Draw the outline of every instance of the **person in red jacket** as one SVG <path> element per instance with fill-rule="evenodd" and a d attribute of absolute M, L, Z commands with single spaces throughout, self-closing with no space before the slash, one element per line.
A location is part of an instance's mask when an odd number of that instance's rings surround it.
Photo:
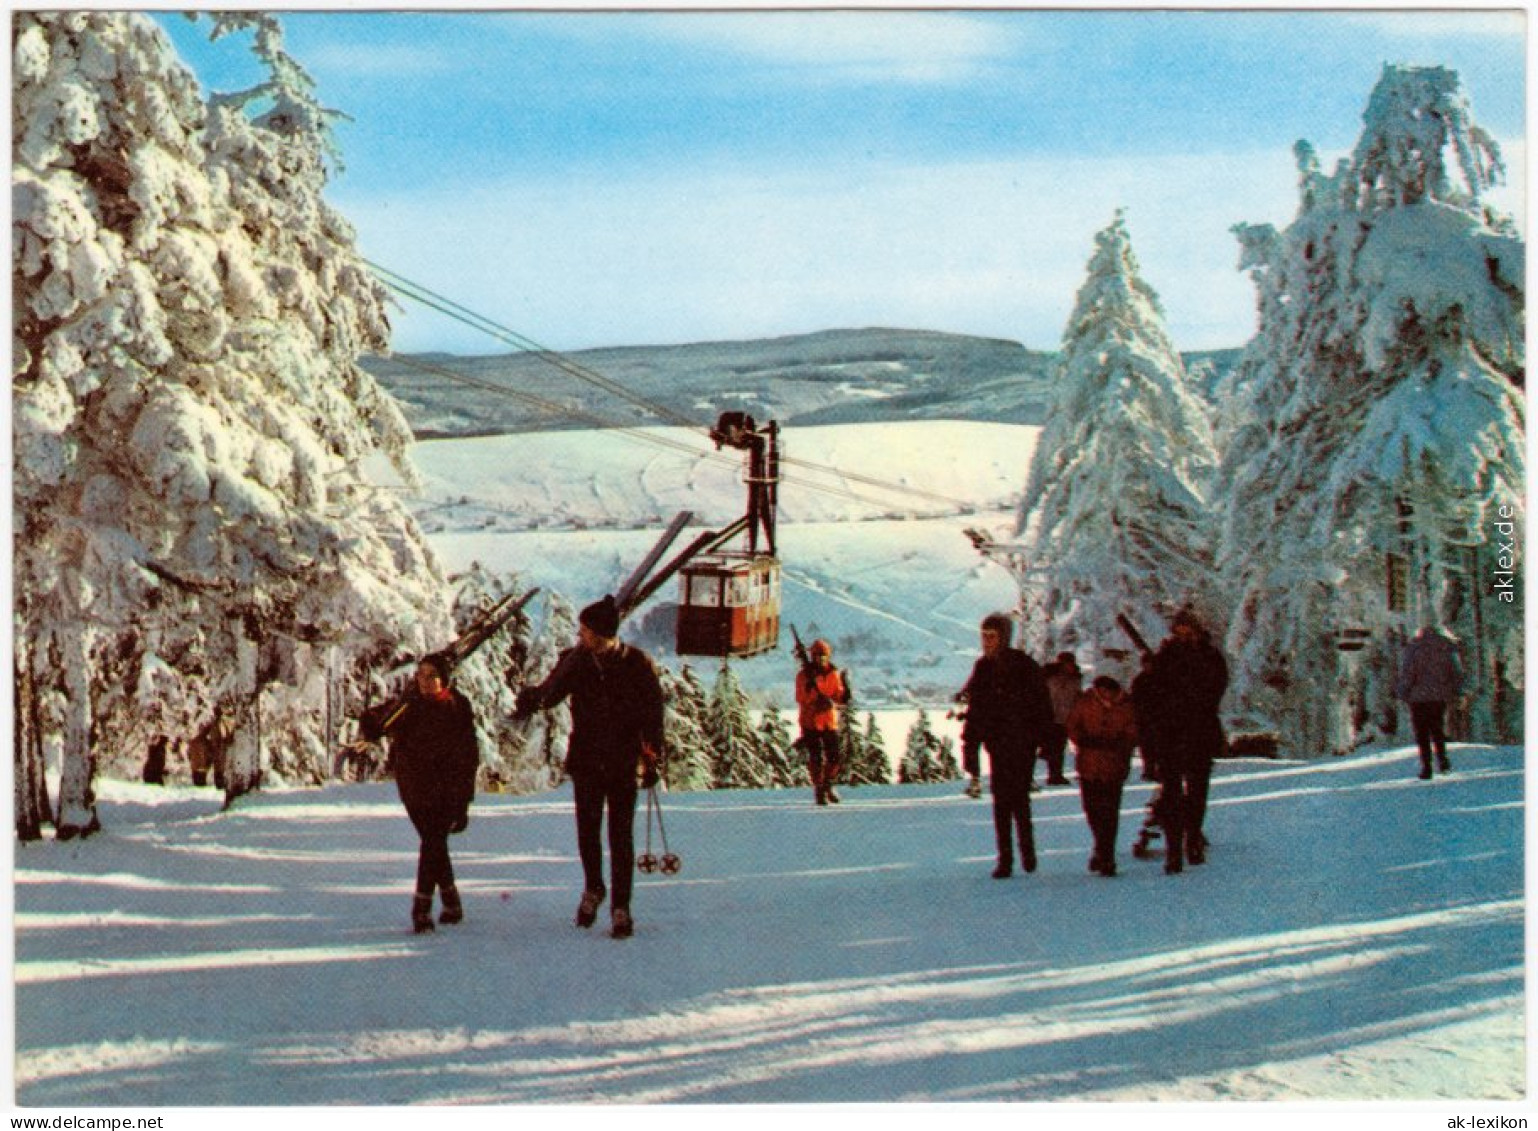
<path fill-rule="evenodd" d="M 809 648 L 811 664 L 797 672 L 795 688 L 801 734 L 801 744 L 808 760 L 809 775 L 813 785 L 816 805 L 837 804 L 841 801 L 834 784 L 841 769 L 839 755 L 839 706 L 850 701 L 850 692 L 846 677 L 831 663 L 832 647 L 826 640 L 816 639 Z"/>
<path fill-rule="evenodd" d="M 1125 694 L 1117 681 L 1107 675 L 1095 679 L 1088 693 L 1081 696 L 1068 716 L 1066 728 L 1075 748 L 1082 803 L 1095 843 L 1089 864 L 1090 870 L 1107 877 L 1115 876 L 1115 846 L 1122 790 L 1129 773 L 1132 751 L 1138 740 L 1135 715 L 1131 698 Z"/>
<path fill-rule="evenodd" d="M 442 655 L 423 656 L 417 667 L 412 686 L 402 699 L 390 701 L 365 714 L 359 723 L 363 742 L 373 743 L 386 736 L 390 738 L 390 761 L 401 800 L 420 839 L 419 858 L 411 918 L 416 933 L 433 931 L 432 909 L 435 890 L 441 897 L 440 923 L 453 924 L 463 920 L 463 910 L 450 858 L 448 836 L 466 828 L 480 759 L 473 708 L 463 694 L 449 686 L 450 666 Z"/>

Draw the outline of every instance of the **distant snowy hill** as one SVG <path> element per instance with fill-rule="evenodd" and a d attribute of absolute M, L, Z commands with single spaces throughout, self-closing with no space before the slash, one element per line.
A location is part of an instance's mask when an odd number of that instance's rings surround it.
<path fill-rule="evenodd" d="M 577 365 L 623 386 L 634 395 L 701 423 L 711 423 L 722 410 L 741 410 L 788 425 L 951 419 L 1039 425 L 1048 400 L 1047 389 L 1055 354 L 1030 350 L 1016 342 L 926 331 L 875 328 L 831 331 L 766 340 L 596 349 L 566 355 Z M 465 357 L 438 354 L 366 359 L 365 367 L 401 401 L 417 436 L 474 435 L 593 426 L 573 415 L 561 420 L 529 404 L 485 389 L 456 385 L 430 369 L 445 369 L 510 387 L 618 423 L 653 423 L 614 395 L 580 381 L 535 353 L 510 353 L 495 356 Z M 1232 365 L 1237 350 L 1187 354 L 1187 364 L 1205 365 L 1214 380 Z"/>

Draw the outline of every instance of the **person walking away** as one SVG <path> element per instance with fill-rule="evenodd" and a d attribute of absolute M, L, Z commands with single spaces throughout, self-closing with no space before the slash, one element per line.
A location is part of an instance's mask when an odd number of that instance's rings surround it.
<path fill-rule="evenodd" d="M 432 912 L 435 893 L 441 896 L 440 924 L 460 923 L 465 915 L 453 872 L 448 837 L 466 828 L 480 757 L 473 709 L 464 695 L 450 686 L 450 665 L 442 655 L 425 655 L 417 665 L 412 686 L 403 698 L 387 702 L 366 713 L 360 721 L 362 740 L 370 744 L 389 737 L 389 756 L 400 798 L 420 839 L 416 885 L 411 910 L 411 923 L 416 934 L 434 931 Z"/>
<path fill-rule="evenodd" d="M 1147 673 L 1149 683 L 1145 689 L 1151 705 L 1148 734 L 1156 750 L 1161 782 L 1162 821 L 1167 841 L 1165 873 L 1180 874 L 1186 862 L 1204 864 L 1206 844 L 1203 828 L 1212 765 L 1226 743 L 1218 710 L 1228 683 L 1228 664 L 1197 617 L 1187 609 L 1173 617 L 1170 636 L 1161 644 Z"/>
<path fill-rule="evenodd" d="M 839 754 L 839 707 L 849 701 L 851 694 L 846 676 L 832 665 L 832 647 L 826 640 L 816 639 L 808 650 L 810 664 L 797 671 L 795 694 L 798 705 L 801 744 L 808 760 L 808 769 L 817 805 L 838 804 L 841 800 L 834 786 L 841 768 Z"/>
<path fill-rule="evenodd" d="M 580 612 L 577 645 L 562 653 L 549 676 L 538 686 L 518 693 L 514 718 L 523 718 L 571 699 L 572 727 L 564 769 L 573 781 L 578 849 L 584 874 L 584 888 L 575 918 L 576 926 L 590 929 L 605 898 L 611 895 L 611 937 L 629 938 L 635 930 L 630 908 L 635 860 L 633 830 L 638 788 L 655 786 L 663 744 L 664 709 L 662 691 L 651 659 L 642 651 L 617 639 L 619 616 L 613 597 L 608 595 Z M 602 838 L 606 815 L 612 891 L 604 885 Z"/>
<path fill-rule="evenodd" d="M 1434 625 L 1428 624 L 1404 647 L 1396 680 L 1396 696 L 1409 705 L 1413 732 L 1420 752 L 1420 780 L 1429 780 L 1433 777 L 1432 756 L 1434 751 L 1438 769 L 1445 773 L 1451 770 L 1446 748 L 1445 713 L 1448 704 L 1458 698 L 1463 688 L 1463 674 L 1454 641 Z"/>
<path fill-rule="evenodd" d="M 1065 752 L 1069 736 L 1066 727 L 1067 720 L 1082 693 L 1082 673 L 1073 654 L 1065 651 L 1058 654 L 1056 660 L 1044 668 L 1053 716 L 1042 745 L 1042 755 L 1047 767 L 1049 785 L 1070 785 L 1063 772 Z"/>
<path fill-rule="evenodd" d="M 994 879 L 1011 876 L 1014 858 L 1012 840 L 1018 838 L 1022 867 L 1027 874 L 1036 871 L 1037 863 L 1031 819 L 1029 793 L 1036 754 L 1053 712 L 1042 668 L 1021 650 L 1010 646 L 1013 625 L 1009 617 L 998 612 L 985 617 L 980 626 L 981 652 L 963 692 L 968 705 L 962 737 L 964 761 L 976 766 L 979 748 L 985 748 L 989 756 L 997 851 Z"/>
<path fill-rule="evenodd" d="M 1070 713 L 1065 727 L 1073 743 L 1082 805 L 1092 833 L 1093 850 L 1088 867 L 1106 878 L 1116 875 L 1115 850 L 1123 786 L 1129 774 L 1132 750 L 1137 743 L 1136 719 L 1132 700 L 1113 677 L 1098 676 Z"/>

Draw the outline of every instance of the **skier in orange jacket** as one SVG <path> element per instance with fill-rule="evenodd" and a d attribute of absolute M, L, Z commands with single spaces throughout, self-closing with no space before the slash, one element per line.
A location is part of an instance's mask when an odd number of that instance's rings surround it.
<path fill-rule="evenodd" d="M 795 688 L 801 734 L 800 744 L 807 756 L 809 772 L 817 805 L 841 802 L 834 785 L 841 768 L 839 756 L 839 705 L 849 702 L 850 692 L 845 676 L 831 663 L 832 649 L 826 640 L 816 639 L 809 648 L 810 664 L 798 671 Z"/>

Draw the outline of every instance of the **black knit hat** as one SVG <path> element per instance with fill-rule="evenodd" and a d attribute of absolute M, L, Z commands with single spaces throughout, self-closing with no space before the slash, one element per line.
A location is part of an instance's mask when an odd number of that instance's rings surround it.
<path fill-rule="evenodd" d="M 610 638 L 617 636 L 620 617 L 613 596 L 607 595 L 600 600 L 586 607 L 579 612 L 579 623 L 600 636 Z"/>

